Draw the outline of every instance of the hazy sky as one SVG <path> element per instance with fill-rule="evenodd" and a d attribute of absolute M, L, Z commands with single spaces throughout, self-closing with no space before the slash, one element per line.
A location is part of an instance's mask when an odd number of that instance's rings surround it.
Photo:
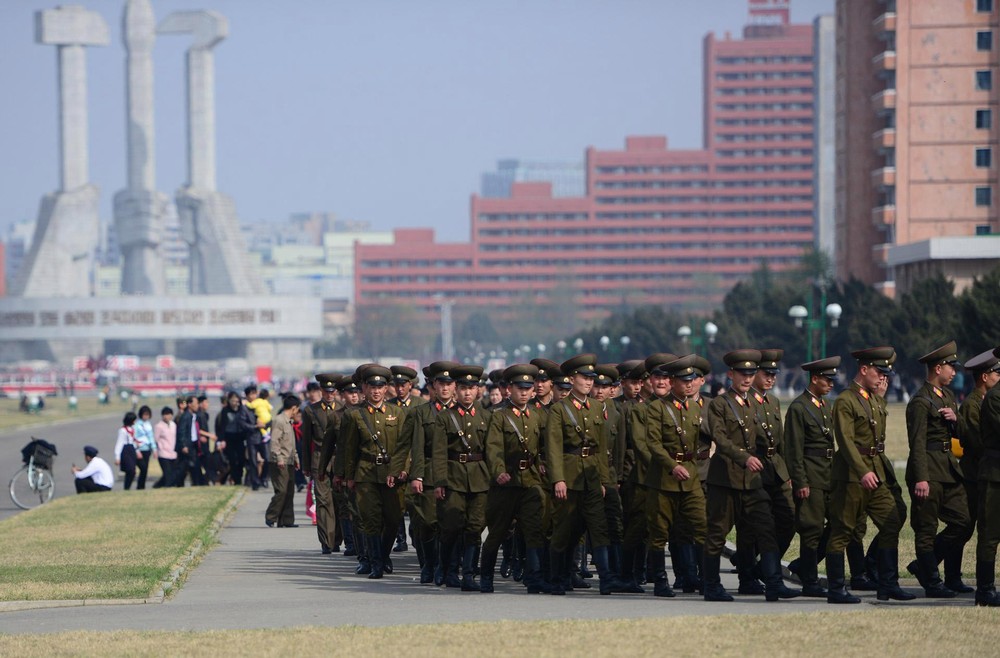
<path fill-rule="evenodd" d="M 748 15 L 745 0 L 152 0 L 158 20 L 175 10 L 217 9 L 229 19 L 229 37 L 216 48 L 218 189 L 234 197 L 242 221 L 281 220 L 298 211 L 329 211 L 348 219 L 369 220 L 377 230 L 401 226 L 433 226 L 443 240 L 467 239 L 469 196 L 479 191 L 479 176 L 502 158 L 581 160 L 585 147 L 622 148 L 626 134 L 666 134 L 672 147 L 701 146 L 702 40 L 707 32 L 738 34 Z M 34 44 L 34 11 L 57 6 L 58 1 L 1 0 L 0 21 L 0 230 L 13 221 L 35 218 L 41 196 L 58 187 L 56 48 Z M 109 47 L 88 49 L 90 133 L 90 180 L 102 188 L 101 218 L 111 217 L 111 196 L 125 186 L 124 51 L 120 34 L 124 0 L 75 0 L 105 17 L 112 31 Z M 190 42 L 187 36 L 164 36 L 157 39 L 155 54 L 157 188 L 172 195 L 186 180 L 183 54 Z M 805 22 L 833 10 L 834 0 L 792 0 L 793 22 Z"/>

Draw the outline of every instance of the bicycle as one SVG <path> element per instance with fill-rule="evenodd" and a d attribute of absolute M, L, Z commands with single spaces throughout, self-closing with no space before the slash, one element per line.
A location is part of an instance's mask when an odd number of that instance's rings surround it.
<path fill-rule="evenodd" d="M 22 449 L 22 454 L 25 464 L 11 479 L 9 487 L 10 496 L 15 505 L 22 509 L 31 509 L 47 502 L 53 498 L 55 490 L 55 482 L 51 471 L 54 459 L 57 454 L 55 446 L 43 440 L 32 437 L 32 441 Z"/>

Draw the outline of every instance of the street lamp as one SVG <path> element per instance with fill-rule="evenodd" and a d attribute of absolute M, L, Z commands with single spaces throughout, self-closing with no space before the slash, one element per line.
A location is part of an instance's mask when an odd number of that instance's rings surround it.
<path fill-rule="evenodd" d="M 556 347 L 561 357 L 563 355 L 566 349 L 567 345 L 566 341 L 561 339 L 556 343 Z"/>
<path fill-rule="evenodd" d="M 693 332 L 692 328 L 687 325 L 683 325 L 676 330 L 678 336 L 684 344 L 690 343 L 694 352 L 705 357 L 701 350 L 706 347 L 706 344 L 713 344 L 720 328 L 714 323 L 709 321 L 702 326 L 697 334 Z"/>
<path fill-rule="evenodd" d="M 546 349 L 546 345 L 542 343 L 538 343 L 536 347 L 537 347 L 537 350 L 540 357 L 543 356 Z"/>
<path fill-rule="evenodd" d="M 599 339 L 599 343 L 601 347 L 602 351 L 606 352 L 610 344 L 610 338 L 606 335 L 602 335 Z"/>
<path fill-rule="evenodd" d="M 584 342 L 582 338 L 578 337 L 573 342 L 573 346 L 577 353 L 582 352 Z"/>
<path fill-rule="evenodd" d="M 626 353 L 631 341 L 630 337 L 624 334 L 620 339 L 621 348 L 621 352 L 618 359 L 624 359 Z"/>
<path fill-rule="evenodd" d="M 836 303 L 826 304 L 826 283 L 821 281 L 818 285 L 820 292 L 820 300 L 819 305 L 826 317 L 810 317 L 810 312 L 808 308 L 802 305 L 795 305 L 789 308 L 788 315 L 793 320 L 796 327 L 801 328 L 805 327 L 806 333 L 806 362 L 813 361 L 813 348 L 815 331 L 820 331 L 820 358 L 826 358 L 827 340 L 827 317 L 831 327 L 839 327 L 839 321 L 843 313 L 843 307 Z"/>

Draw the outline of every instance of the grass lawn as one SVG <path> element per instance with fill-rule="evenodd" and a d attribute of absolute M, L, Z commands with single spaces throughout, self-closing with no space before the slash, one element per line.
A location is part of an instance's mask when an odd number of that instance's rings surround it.
<path fill-rule="evenodd" d="M 358 627 L 196 632 L 92 632 L 43 635 L 0 635 L 0 654 L 23 656 L 119 655 L 142 656 L 182 655 L 206 656 L 285 656 L 290 652 L 303 656 L 364 656 L 396 651 L 411 657 L 472 656 L 685 656 L 840 656 L 877 654 L 881 656 L 939 656 L 959 651 L 967 655 L 993 655 L 1000 610 L 968 607 L 909 609 L 864 606 L 855 612 L 654 618 L 632 620 L 509 622 L 421 625 L 372 628 Z"/>
<path fill-rule="evenodd" d="M 145 598 L 155 591 L 195 539 L 209 540 L 207 531 L 216 515 L 239 490 L 231 487 L 200 487 L 184 489 L 134 491 L 66 497 L 0 522 L 0 601 L 35 600 Z"/>
<path fill-rule="evenodd" d="M 46 407 L 38 413 L 25 413 L 18 410 L 19 400 L 0 396 L 0 432 L 17 429 L 42 425 L 62 421 L 88 418 L 108 414 L 114 415 L 119 419 L 132 408 L 131 402 L 113 396 L 109 404 L 103 405 L 98 403 L 96 396 L 79 396 L 77 410 L 70 410 L 67 399 L 60 397 L 46 397 Z M 138 406 L 145 404 L 152 408 L 154 422 L 159 420 L 159 410 L 165 405 L 175 406 L 174 398 L 141 398 Z"/>

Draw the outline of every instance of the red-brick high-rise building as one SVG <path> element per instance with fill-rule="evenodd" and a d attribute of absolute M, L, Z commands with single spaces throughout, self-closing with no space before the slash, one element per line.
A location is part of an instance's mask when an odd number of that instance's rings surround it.
<path fill-rule="evenodd" d="M 708 34 L 704 40 L 704 148 L 673 151 L 664 137 L 627 137 L 624 150 L 585 150 L 586 194 L 582 197 L 554 197 L 547 183 L 513 183 L 510 198 L 471 197 L 471 242 L 459 244 L 435 243 L 431 232 L 398 231 L 394 245 L 356 245 L 356 302 L 359 307 L 399 302 L 435 313 L 443 297 L 462 307 L 515 308 L 529 295 L 541 301 L 552 295 L 572 295 L 581 320 L 592 319 L 623 307 L 649 303 L 690 311 L 705 311 L 717 305 L 726 291 L 764 262 L 777 272 L 797 266 L 804 251 L 813 244 L 813 26 L 788 24 L 788 0 L 750 0 L 750 22 L 739 39 Z"/>

